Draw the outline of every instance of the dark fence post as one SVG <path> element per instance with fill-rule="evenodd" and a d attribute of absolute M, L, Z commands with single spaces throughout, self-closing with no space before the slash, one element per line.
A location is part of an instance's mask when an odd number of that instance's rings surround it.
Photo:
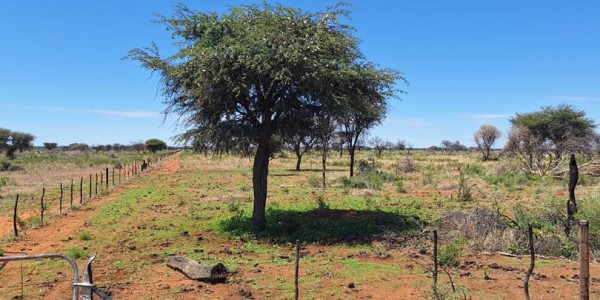
<path fill-rule="evenodd" d="M 295 270 L 295 278 L 294 282 L 295 288 L 295 300 L 298 300 L 299 298 L 299 269 L 300 249 L 300 242 L 297 238 L 295 248 L 296 255 Z"/>
<path fill-rule="evenodd" d="M 63 196 L 63 185 L 61 181 L 60 186 L 60 191 L 59 208 L 59 214 L 62 214 L 62 210 Z"/>
<path fill-rule="evenodd" d="M 437 230 L 433 230 L 433 251 L 432 255 L 433 265 L 433 270 L 432 275 L 433 279 L 433 283 L 432 290 L 433 288 L 434 299 L 438 299 L 437 290 L 438 265 L 437 259 L 438 245 L 438 237 Z"/>
<path fill-rule="evenodd" d="M 17 194 L 14 207 L 13 222 L 13 226 L 15 238 L 16 237 L 18 236 L 17 223 L 18 216 L 17 215 L 17 211 L 19 199 L 19 194 Z"/>
<path fill-rule="evenodd" d="M 96 172 L 95 177 L 95 194 L 97 197 L 98 193 L 98 175 Z"/>
<path fill-rule="evenodd" d="M 113 166 L 112 171 L 112 184 L 114 188 L 115 185 L 115 169 Z"/>
<path fill-rule="evenodd" d="M 105 170 L 106 174 L 106 189 L 108 192 L 109 186 L 109 169 L 108 166 Z"/>
<path fill-rule="evenodd" d="M 529 289 L 529 279 L 532 273 L 535 266 L 535 257 L 534 244 L 533 237 L 532 228 L 531 224 L 528 224 L 529 249 L 530 253 L 530 265 L 527 272 L 525 277 L 523 286 L 524 290 L 524 295 L 526 300 L 530 300 Z"/>
<path fill-rule="evenodd" d="M 45 187 L 43 187 L 42 194 L 40 202 L 41 211 L 40 212 L 40 227 L 44 226 L 43 225 L 44 211 L 44 201 L 45 191 Z"/>
<path fill-rule="evenodd" d="M 80 194 L 80 204 L 84 203 L 83 202 L 83 177 L 80 177 L 80 190 L 79 188 Z"/>
<path fill-rule="evenodd" d="M 73 190 L 74 192 L 73 185 L 74 181 L 75 180 L 71 179 L 70 192 L 70 205 L 73 206 Z"/>
<path fill-rule="evenodd" d="M 89 199 L 93 198 L 92 197 L 92 188 L 93 184 L 92 179 L 92 174 L 90 174 L 89 183 Z"/>

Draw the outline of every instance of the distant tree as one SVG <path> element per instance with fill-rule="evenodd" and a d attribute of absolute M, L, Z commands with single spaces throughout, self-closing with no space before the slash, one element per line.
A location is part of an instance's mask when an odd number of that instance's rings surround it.
<path fill-rule="evenodd" d="M 68 146 L 69 150 L 70 150 L 86 151 L 90 149 L 90 147 L 88 144 L 84 143 L 73 143 Z"/>
<path fill-rule="evenodd" d="M 146 149 L 151 152 L 153 153 L 167 149 L 167 144 L 163 141 L 159 139 L 157 139 L 153 138 L 155 139 L 150 139 L 145 142 Z"/>
<path fill-rule="evenodd" d="M 17 149 L 21 152 L 33 148 L 33 144 L 32 143 L 35 138 L 32 134 L 20 132 L 12 132 L 11 134 L 12 146 Z"/>
<path fill-rule="evenodd" d="M 316 121 L 315 128 L 315 132 L 317 139 L 319 145 L 321 149 L 322 159 L 322 184 L 323 188 L 327 188 L 326 181 L 327 159 L 328 152 L 336 130 L 337 126 L 335 119 L 331 116 L 325 114 L 318 117 Z"/>
<path fill-rule="evenodd" d="M 375 137 L 371 139 L 370 143 L 377 154 L 377 156 L 381 156 L 382 153 L 385 148 L 385 142 L 382 138 L 378 137 Z"/>
<path fill-rule="evenodd" d="M 7 129 L 0 128 L 0 153 L 4 151 L 8 150 L 10 144 L 9 144 L 11 136 L 11 131 Z"/>
<path fill-rule="evenodd" d="M 159 72 L 168 112 L 183 116 L 184 124 L 210 142 L 216 150 L 231 141 L 248 142 L 256 146 L 253 167 L 253 179 L 254 198 L 253 221 L 258 229 L 266 229 L 266 210 L 268 169 L 274 135 L 282 135 L 289 124 L 282 122 L 289 114 L 307 115 L 301 112 L 316 110 L 317 116 L 322 117 L 324 108 L 336 105 L 340 109 L 331 111 L 341 114 L 343 108 L 350 107 L 350 94 L 360 90 L 356 88 L 346 88 L 351 81 L 373 99 L 376 95 L 386 98 L 381 85 L 391 79 L 390 87 L 398 76 L 396 72 L 378 69 L 365 61 L 357 46 L 358 42 L 349 26 L 340 22 L 347 11 L 337 6 L 322 12 L 311 13 L 280 5 L 272 6 L 266 3 L 259 5 L 233 7 L 226 13 L 222 14 L 193 11 L 182 5 L 177 6 L 174 18 L 160 18 L 176 41 L 177 53 L 170 58 L 161 58 L 156 47 L 131 50 L 129 57 L 142 63 L 143 67 Z M 357 72 L 358 67 L 369 69 L 374 76 L 366 77 L 364 72 Z"/>
<path fill-rule="evenodd" d="M 560 105 L 555 108 L 550 106 L 544 107 L 538 112 L 518 114 L 510 120 L 512 125 L 504 150 L 508 154 L 518 158 L 526 172 L 533 174 L 542 175 L 555 171 L 565 165 L 569 156 L 564 153 L 580 153 L 592 156 L 594 147 L 598 142 L 598 135 L 594 130 L 597 126 L 592 119 L 587 118 L 584 111 L 575 109 L 569 105 Z"/>
<path fill-rule="evenodd" d="M 483 160 L 486 161 L 490 159 L 491 151 L 494 144 L 501 135 L 500 131 L 496 126 L 486 124 L 481 126 L 478 131 L 474 135 L 474 140 L 478 148 L 483 154 Z"/>
<path fill-rule="evenodd" d="M 45 142 L 44 141 L 43 146 L 48 150 L 52 150 L 58 147 L 57 143 Z"/>
<path fill-rule="evenodd" d="M 292 113 L 285 122 L 289 122 L 291 124 L 285 128 L 286 131 L 283 136 L 284 141 L 292 148 L 297 158 L 296 171 L 300 171 L 301 163 L 303 155 L 313 147 L 317 141 L 317 136 L 315 130 L 314 120 L 315 116 L 299 117 Z"/>
<path fill-rule="evenodd" d="M 449 152 L 456 151 L 464 151 L 468 149 L 467 147 L 462 144 L 458 141 L 452 142 L 447 140 L 443 140 L 441 143 L 442 147 L 441 148 L 447 151 L 451 151 Z"/>
<path fill-rule="evenodd" d="M 133 142 L 127 147 L 132 151 L 136 151 L 140 152 L 145 150 L 146 148 L 146 144 L 141 141 L 137 142 Z"/>
<path fill-rule="evenodd" d="M 359 147 L 365 136 L 371 128 L 381 123 L 385 117 L 387 110 L 387 98 L 396 97 L 396 93 L 401 91 L 397 91 L 393 89 L 393 84 L 398 80 L 406 81 L 401 75 L 388 70 L 377 71 L 373 66 L 356 66 L 353 70 L 354 75 L 345 88 L 348 92 L 348 105 L 341 110 L 341 114 L 337 118 L 338 122 L 340 126 L 339 133 L 342 139 L 345 139 L 345 143 L 349 153 L 350 165 L 349 171 L 350 177 L 354 176 L 355 156 L 357 147 Z"/>
<path fill-rule="evenodd" d="M 395 146 L 396 150 L 403 151 L 407 149 L 407 144 L 405 140 L 398 140 Z"/>

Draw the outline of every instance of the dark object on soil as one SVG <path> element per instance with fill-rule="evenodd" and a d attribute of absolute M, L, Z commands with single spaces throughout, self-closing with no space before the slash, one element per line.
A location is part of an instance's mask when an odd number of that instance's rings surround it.
<path fill-rule="evenodd" d="M 197 262 L 185 257 L 179 256 L 170 256 L 167 261 L 167 266 L 170 268 L 180 272 L 190 279 L 211 283 L 220 283 L 225 282 L 229 274 L 226 268 L 223 264 L 219 263 L 212 265 L 201 265 Z"/>
<path fill-rule="evenodd" d="M 148 165 L 146 161 L 147 160 L 144 160 L 141 166 L 141 171 L 145 171 L 147 169 Z"/>

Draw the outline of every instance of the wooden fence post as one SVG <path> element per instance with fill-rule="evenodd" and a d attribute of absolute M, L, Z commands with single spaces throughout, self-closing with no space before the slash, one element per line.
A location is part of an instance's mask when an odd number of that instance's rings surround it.
<path fill-rule="evenodd" d="M 104 178 L 104 174 L 103 170 L 101 170 L 100 175 L 100 189 L 101 191 L 104 185 L 104 181 L 103 183 Z"/>
<path fill-rule="evenodd" d="M 529 279 L 532 273 L 535 266 L 535 254 L 533 237 L 532 228 L 531 224 L 528 224 L 528 233 L 529 241 L 530 261 L 530 265 L 528 269 L 525 277 L 523 286 L 524 290 L 524 294 L 525 300 L 530 300 L 529 289 Z"/>
<path fill-rule="evenodd" d="M 114 188 L 115 185 L 115 169 L 113 166 L 112 171 L 112 184 Z"/>
<path fill-rule="evenodd" d="M 108 166 L 105 170 L 106 174 L 106 189 L 108 192 L 109 186 L 109 169 Z"/>
<path fill-rule="evenodd" d="M 42 194 L 40 202 L 41 211 L 40 212 L 40 227 L 44 226 L 43 225 L 44 211 L 44 201 L 45 191 L 45 187 L 43 187 Z"/>
<path fill-rule="evenodd" d="M 97 197 L 98 193 L 98 175 L 96 172 L 95 177 L 95 194 Z"/>
<path fill-rule="evenodd" d="M 74 192 L 73 185 L 74 181 L 75 180 L 71 179 L 70 192 L 70 205 L 73 206 L 73 190 Z"/>
<path fill-rule="evenodd" d="M 60 186 L 60 191 L 59 208 L 59 214 L 62 214 L 62 210 L 63 196 L 63 185 L 61 181 Z"/>
<path fill-rule="evenodd" d="M 83 177 L 80 177 L 80 190 L 79 188 L 80 194 L 80 204 L 84 203 L 83 202 Z"/>
<path fill-rule="evenodd" d="M 89 199 L 93 198 L 92 197 L 92 188 L 93 184 L 92 179 L 92 174 L 90 174 L 89 179 Z"/>
<path fill-rule="evenodd" d="M 295 288 L 295 300 L 299 300 L 299 269 L 300 249 L 300 242 L 297 238 L 295 248 L 296 255 L 295 270 L 295 278 L 294 282 Z"/>
<path fill-rule="evenodd" d="M 433 251 L 432 255 L 433 267 L 432 278 L 433 276 L 433 283 L 432 287 L 434 299 L 438 299 L 437 290 L 438 265 L 437 259 L 438 245 L 438 237 L 437 230 L 433 230 Z"/>
<path fill-rule="evenodd" d="M 579 278 L 580 300 L 589 300 L 589 225 L 587 220 L 580 221 L 579 236 L 579 245 L 580 263 L 579 272 L 580 270 Z"/>
<path fill-rule="evenodd" d="M 18 216 L 17 215 L 17 211 L 19 199 L 19 194 L 17 194 L 14 207 L 13 222 L 13 226 L 15 238 L 16 237 L 18 236 L 17 223 Z"/>

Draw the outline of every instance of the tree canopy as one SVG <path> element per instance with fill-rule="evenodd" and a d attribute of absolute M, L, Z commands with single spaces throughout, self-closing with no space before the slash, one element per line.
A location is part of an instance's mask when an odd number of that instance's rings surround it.
<path fill-rule="evenodd" d="M 578 110 L 571 106 L 562 104 L 556 107 L 547 106 L 536 112 L 520 114 L 511 119 L 512 127 L 505 147 L 505 151 L 519 158 L 528 172 L 541 175 L 553 170 L 560 166 L 565 160 L 565 153 L 581 153 L 591 155 L 595 146 L 598 142 L 598 134 L 594 131 L 597 126 L 592 119 L 586 117 L 586 113 L 582 110 Z"/>
<path fill-rule="evenodd" d="M 253 172 L 254 202 L 253 221 L 260 229 L 265 227 L 265 212 L 268 165 L 275 136 L 282 137 L 288 132 L 289 120 L 302 116 L 329 114 L 338 115 L 345 110 L 353 110 L 352 101 L 356 100 L 376 102 L 394 95 L 393 84 L 401 76 L 396 71 L 378 68 L 365 60 L 358 48 L 358 41 L 353 35 L 353 29 L 340 21 L 348 14 L 343 4 L 318 12 L 307 12 L 294 8 L 264 3 L 260 5 L 232 7 L 228 13 L 222 14 L 194 11 L 181 4 L 176 6 L 174 17 L 160 17 L 158 21 L 166 26 L 176 41 L 177 53 L 165 58 L 161 57 L 157 46 L 153 44 L 147 48 L 130 50 L 129 58 L 140 61 L 143 67 L 159 73 L 162 80 L 162 93 L 168 106 L 165 113 L 173 113 L 182 117 L 183 123 L 189 130 L 180 137 L 211 145 L 215 149 L 251 144 L 256 145 Z"/>
<path fill-rule="evenodd" d="M 146 147 L 149 151 L 155 153 L 153 152 L 161 151 L 167 149 L 167 144 L 163 141 L 159 139 L 153 138 L 155 139 L 150 139 L 145 142 L 145 145 Z"/>

